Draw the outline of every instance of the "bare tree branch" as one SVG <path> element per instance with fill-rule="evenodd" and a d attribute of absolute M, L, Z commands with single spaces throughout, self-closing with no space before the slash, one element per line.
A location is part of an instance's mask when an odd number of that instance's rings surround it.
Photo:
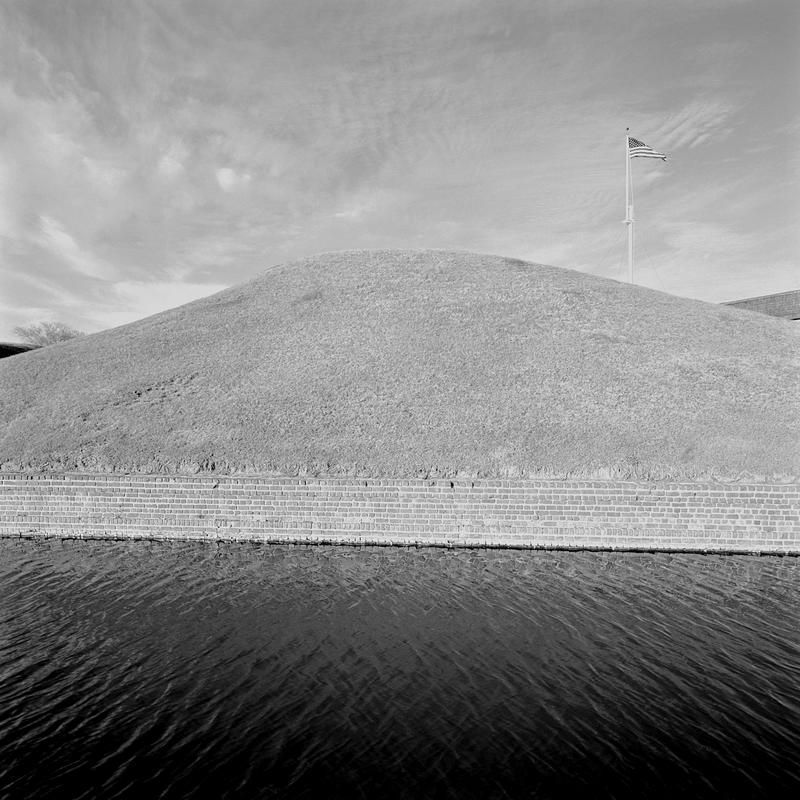
<path fill-rule="evenodd" d="M 84 335 L 85 333 L 63 323 L 57 322 L 43 322 L 35 325 L 15 327 L 13 332 L 24 341 L 36 347 L 42 347 L 74 338 Z"/>

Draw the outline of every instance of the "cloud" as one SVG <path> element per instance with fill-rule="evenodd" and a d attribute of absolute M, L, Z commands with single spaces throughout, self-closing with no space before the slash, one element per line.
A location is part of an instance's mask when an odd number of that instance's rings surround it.
<path fill-rule="evenodd" d="M 402 202 L 402 198 L 396 193 L 378 189 L 364 189 L 349 196 L 343 204 L 330 215 L 335 219 L 350 222 L 361 222 L 367 217 L 396 207 L 398 202 Z"/>
<path fill-rule="evenodd" d="M 227 167 L 223 167 L 216 170 L 216 178 L 219 185 L 225 192 L 230 192 L 243 187 L 250 183 L 253 176 L 249 173 L 240 174 L 231 168 Z"/>
<path fill-rule="evenodd" d="M 48 250 L 71 266 L 76 271 L 88 277 L 104 280 L 112 277 L 114 273 L 113 269 L 79 246 L 75 239 L 71 236 L 60 222 L 47 216 L 42 216 L 39 223 L 40 229 L 39 243 Z"/>
<path fill-rule="evenodd" d="M 0 237 L 12 238 L 18 234 L 18 214 L 15 201 L 13 186 L 13 171 L 0 152 Z"/>
<path fill-rule="evenodd" d="M 678 111 L 669 115 L 654 133 L 654 139 L 659 142 L 659 147 L 676 149 L 684 146 L 695 147 L 713 136 L 717 141 L 730 135 L 730 118 L 741 108 L 742 104 L 716 97 L 692 100 Z"/>
<path fill-rule="evenodd" d="M 189 150 L 182 141 L 174 141 L 159 159 L 156 167 L 156 171 L 159 176 L 168 179 L 174 179 L 184 173 L 185 169 L 185 161 L 189 155 Z"/>
<path fill-rule="evenodd" d="M 83 156 L 81 160 L 85 168 L 92 186 L 97 191 L 107 196 L 113 192 L 119 189 L 126 176 L 126 172 L 112 163 L 103 161 L 87 156 Z"/>

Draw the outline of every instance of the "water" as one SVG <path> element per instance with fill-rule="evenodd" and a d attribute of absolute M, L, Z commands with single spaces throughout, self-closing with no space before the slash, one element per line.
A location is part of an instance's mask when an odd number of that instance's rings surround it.
<path fill-rule="evenodd" d="M 524 797 L 661 795 L 765 797 L 800 787 L 800 559 L 675 555 L 279 547 L 238 545 L 0 540 L 0 797 Z"/>

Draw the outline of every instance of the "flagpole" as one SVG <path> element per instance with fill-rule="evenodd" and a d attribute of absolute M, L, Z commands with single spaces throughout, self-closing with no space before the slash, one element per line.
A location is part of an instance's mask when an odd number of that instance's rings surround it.
<path fill-rule="evenodd" d="M 625 139 L 626 179 L 626 204 L 625 208 L 626 216 L 624 222 L 627 226 L 628 242 L 628 279 L 631 284 L 634 282 L 634 266 L 634 229 L 632 187 L 632 183 L 629 148 L 629 128 L 626 128 Z"/>

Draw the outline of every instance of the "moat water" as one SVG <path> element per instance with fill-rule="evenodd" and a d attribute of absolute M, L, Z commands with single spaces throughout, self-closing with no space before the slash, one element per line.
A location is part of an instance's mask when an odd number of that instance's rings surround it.
<path fill-rule="evenodd" d="M 787 796 L 800 786 L 800 558 L 502 551 L 0 540 L 0 798 L 230 797 L 457 798 L 592 796 Z"/>

